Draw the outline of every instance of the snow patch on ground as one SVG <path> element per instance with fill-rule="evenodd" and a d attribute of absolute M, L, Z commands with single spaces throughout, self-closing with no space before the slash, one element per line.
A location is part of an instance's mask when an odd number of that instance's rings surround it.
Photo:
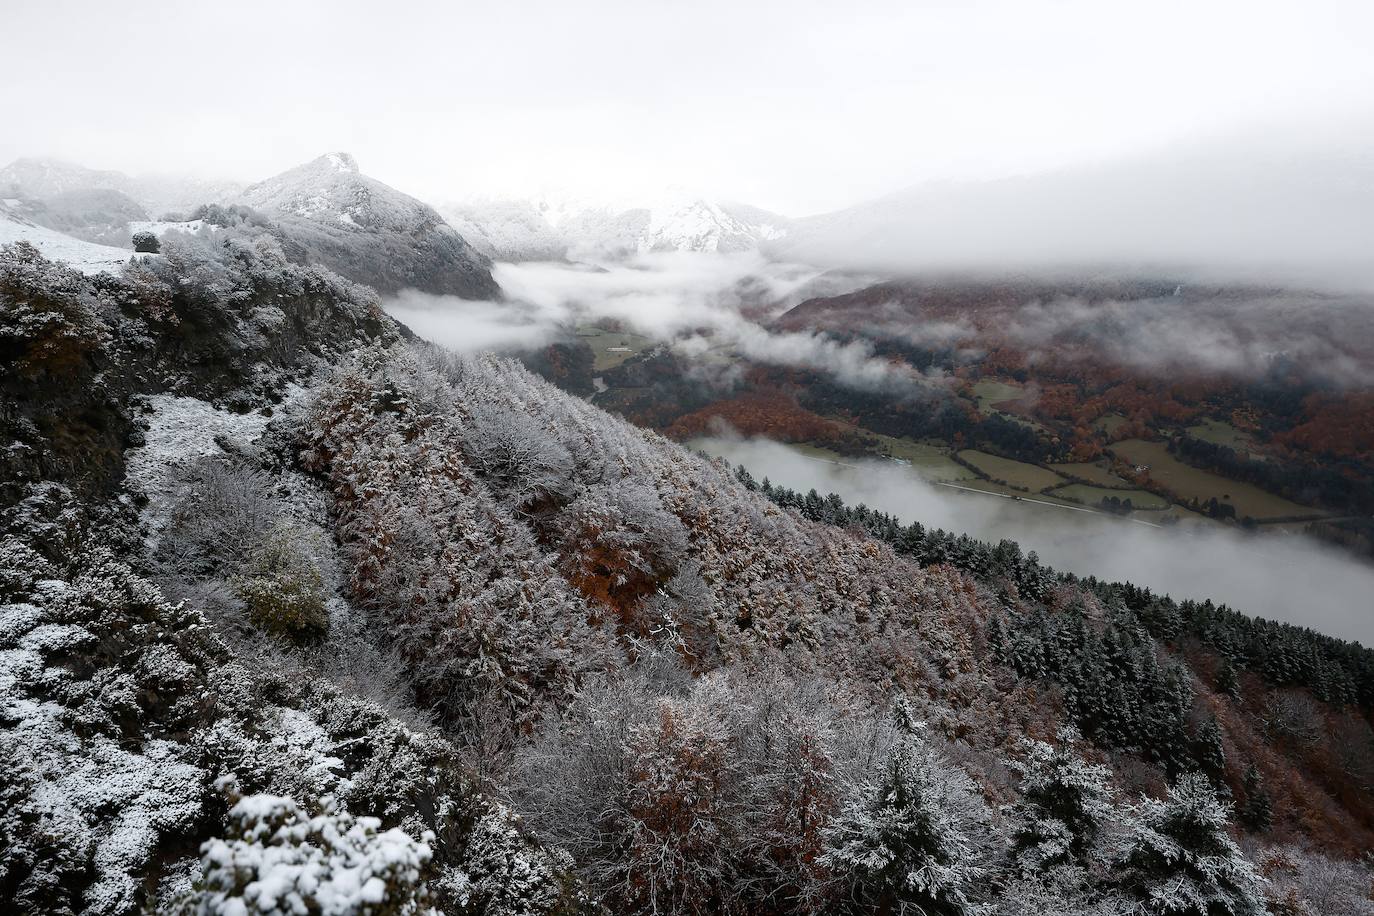
<path fill-rule="evenodd" d="M 128 223 L 130 233 L 149 232 L 159 237 L 170 231 L 179 231 L 189 233 L 197 233 L 207 224 L 201 219 L 182 221 L 154 220 L 146 221 L 132 221 Z M 217 227 L 211 224 L 209 228 L 211 232 L 216 231 Z"/>
<path fill-rule="evenodd" d="M 25 240 L 38 248 L 46 258 L 64 263 L 85 274 L 108 273 L 117 275 L 131 259 L 153 257 L 153 255 L 140 255 L 125 249 L 88 242 L 55 231 L 16 220 L 0 213 L 0 246 Z"/>
<path fill-rule="evenodd" d="M 280 753 L 297 761 L 302 774 L 325 793 L 341 794 L 352 788 L 352 781 L 339 775 L 346 768 L 343 760 L 333 754 L 336 746 L 323 728 L 304 712 L 279 706 L 276 711 L 277 724 L 272 742 Z"/>
<path fill-rule="evenodd" d="M 143 508 L 142 519 L 148 530 L 150 546 L 154 546 L 159 532 L 166 523 L 170 508 L 184 495 L 184 487 L 175 483 L 183 469 L 196 460 L 223 452 L 216 439 L 246 444 L 256 441 L 265 431 L 269 418 L 259 413 L 237 414 L 217 408 L 198 398 L 157 395 L 149 399 L 153 409 L 143 446 L 129 450 L 126 463 L 128 483 L 148 497 L 148 504 Z M 286 396 L 288 403 L 304 393 L 304 388 L 289 386 Z"/>

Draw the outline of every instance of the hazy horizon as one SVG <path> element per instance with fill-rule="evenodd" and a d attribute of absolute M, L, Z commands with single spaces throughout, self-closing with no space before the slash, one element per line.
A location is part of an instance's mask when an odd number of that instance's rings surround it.
<path fill-rule="evenodd" d="M 1198 147 L 1316 137 L 1328 148 L 1368 150 L 1367 124 L 1374 113 L 1374 57 L 1363 52 L 1362 37 L 1374 30 L 1374 9 L 1358 3 L 1157 5 L 1141 17 L 1078 1 L 1034 9 L 1016 3 L 864 3 L 842 11 L 818 4 L 701 5 L 668 11 L 615 1 L 577 9 L 542 3 L 497 9 L 404 2 L 382 21 L 360 3 L 239 4 L 229 8 L 127 7 L 62 0 L 6 11 L 17 36 L 0 67 L 7 130 L 0 134 L 0 160 L 52 156 L 95 168 L 252 182 L 338 148 L 354 153 L 368 174 L 426 200 L 533 194 L 549 188 L 590 195 L 647 196 L 672 185 L 801 218 L 931 183 L 993 180 L 1178 156 Z"/>

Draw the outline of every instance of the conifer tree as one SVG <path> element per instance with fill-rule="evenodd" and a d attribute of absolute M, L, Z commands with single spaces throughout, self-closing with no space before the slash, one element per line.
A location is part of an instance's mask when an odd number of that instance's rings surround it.
<path fill-rule="evenodd" d="M 1080 737 L 1074 730 L 1067 728 L 1060 731 L 1058 747 L 1032 739 L 1025 743 L 1025 759 L 1012 762 L 1021 777 L 1021 799 L 1011 807 L 1013 867 L 1025 877 L 1032 877 L 1062 865 L 1081 863 L 1095 846 L 1101 825 L 1110 813 L 1110 770 L 1103 766 L 1085 762 L 1074 749 Z"/>
<path fill-rule="evenodd" d="M 1252 763 L 1247 768 L 1243 778 L 1243 786 L 1245 801 L 1239 811 L 1239 816 L 1243 824 L 1250 829 L 1259 832 L 1267 831 L 1272 825 L 1273 817 L 1271 798 L 1264 787 L 1260 774 L 1256 766 Z"/>
<path fill-rule="evenodd" d="M 1213 780 L 1214 784 L 1218 784 L 1225 771 L 1225 755 L 1223 746 L 1221 729 L 1215 719 L 1210 719 L 1199 728 L 1197 736 L 1194 741 L 1194 756 L 1199 770 Z"/>
<path fill-rule="evenodd" d="M 1116 858 L 1122 889 L 1138 901 L 1141 912 L 1163 916 L 1259 916 L 1265 912 L 1261 877 L 1227 833 L 1228 810 L 1204 775 L 1191 773 L 1180 778 L 1164 801 L 1144 797 L 1134 809 L 1135 820 Z"/>
<path fill-rule="evenodd" d="M 826 833 L 828 850 L 818 861 L 846 885 L 849 903 L 861 911 L 963 914 L 971 911 L 976 882 L 986 873 L 978 833 L 984 827 L 987 811 L 968 776 L 944 760 L 922 735 L 924 728 L 919 722 L 909 732 L 903 726 L 911 711 L 901 702 L 896 710 L 900 734 L 879 773 L 858 791 Z"/>
<path fill-rule="evenodd" d="M 1229 657 L 1224 657 L 1222 662 L 1217 671 L 1215 687 L 1220 692 L 1235 699 L 1239 699 L 1239 691 L 1240 687 L 1237 672 Z"/>

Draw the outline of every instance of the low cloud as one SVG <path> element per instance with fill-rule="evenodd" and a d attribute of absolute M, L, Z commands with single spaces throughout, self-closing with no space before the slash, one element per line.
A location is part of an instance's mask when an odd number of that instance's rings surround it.
<path fill-rule="evenodd" d="M 1374 265 L 1367 242 L 1374 234 L 1374 121 L 1365 116 L 1340 123 L 1267 127 L 1109 162 L 990 181 L 931 183 L 833 213 L 802 220 L 793 236 L 781 245 L 780 255 L 812 263 L 841 264 L 910 273 L 938 270 L 997 272 L 1111 269 L 1151 273 L 1187 271 L 1194 278 L 1244 279 L 1333 288 L 1374 289 Z"/>
<path fill-rule="evenodd" d="M 1369 295 L 1178 285 L 1171 294 L 1130 300 L 1089 300 L 1072 296 L 1050 299 L 1028 298 L 1014 307 L 994 306 L 958 319 L 922 319 L 919 307 L 905 308 L 899 302 L 876 306 L 866 313 L 862 330 L 875 337 L 892 337 L 918 346 L 955 349 L 961 360 L 978 360 L 990 346 L 1010 346 L 1025 353 L 1028 361 L 1080 362 L 1154 372 L 1198 374 L 1246 381 L 1261 378 L 1277 369 L 1338 386 L 1374 387 L 1374 298 Z"/>
<path fill-rule="evenodd" d="M 1056 568 L 1110 580 L 1127 580 L 1179 598 L 1211 598 L 1249 614 L 1309 627 L 1336 636 L 1374 646 L 1374 616 L 1368 611 L 1368 596 L 1374 593 L 1374 569 L 1299 535 L 1247 535 L 1216 527 L 1153 528 L 1121 519 L 957 490 L 926 482 L 913 471 L 889 462 L 866 460 L 839 465 L 803 456 L 790 448 L 768 440 L 712 437 L 691 444 L 748 468 L 754 476 L 803 491 L 836 492 L 851 505 L 864 504 L 922 524 L 993 541 L 1011 538 Z"/>
<path fill-rule="evenodd" d="M 422 337 L 457 352 L 471 353 L 489 350 L 527 349 L 547 344 L 558 336 L 559 319 L 556 311 L 495 302 L 466 300 L 456 297 L 406 290 L 384 301 L 386 311 Z"/>
<path fill-rule="evenodd" d="M 422 336 L 457 351 L 529 349 L 569 336 L 578 324 L 612 319 L 629 330 L 675 347 L 686 355 L 701 356 L 712 350 L 733 352 L 752 361 L 829 372 L 842 384 L 867 389 L 914 388 L 921 376 L 909 368 L 875 356 L 868 342 L 843 343 L 821 332 L 773 332 L 760 324 L 818 289 L 831 294 L 869 282 L 861 277 L 836 278 L 814 268 L 769 262 L 757 254 L 728 255 L 673 253 L 651 255 L 609 266 L 547 262 L 495 265 L 494 276 L 509 296 L 509 302 L 491 303 L 407 291 L 384 302 L 387 311 Z M 718 380 L 727 370 L 711 371 Z"/>
<path fill-rule="evenodd" d="M 1367 300 L 1353 301 L 1313 295 L 1248 295 L 1243 300 L 1199 298 L 1182 289 L 1176 296 L 1142 301 L 1091 303 L 1073 299 L 1029 303 L 1010 318 L 1005 335 L 1023 349 L 1061 355 L 1085 354 L 1094 361 L 1146 370 L 1174 369 L 1241 378 L 1261 377 L 1280 362 L 1292 363 L 1332 383 L 1366 385 L 1374 381 L 1369 349 L 1374 337 L 1374 308 Z"/>

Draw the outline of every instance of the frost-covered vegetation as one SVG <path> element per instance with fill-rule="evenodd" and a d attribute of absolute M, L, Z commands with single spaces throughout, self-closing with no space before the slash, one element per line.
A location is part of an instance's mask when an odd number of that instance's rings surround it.
<path fill-rule="evenodd" d="M 881 514 L 778 492 L 556 390 L 506 359 L 455 357 L 403 335 L 364 289 L 285 258 L 270 233 L 166 235 L 160 256 L 114 277 L 85 278 L 18 246 L 0 253 L 0 332 L 6 449 L 0 491 L 0 826 L 0 897 L 22 912 L 579 914 L 583 913 L 977 913 L 1334 914 L 1370 912 L 1371 770 L 1371 739 L 1362 650 L 1292 637 L 1296 673 L 1278 678 L 1244 641 L 1223 652 L 1204 623 L 1224 613 L 1163 604 L 1126 589 L 1058 576 L 1018 550 L 884 528 Z"/>

